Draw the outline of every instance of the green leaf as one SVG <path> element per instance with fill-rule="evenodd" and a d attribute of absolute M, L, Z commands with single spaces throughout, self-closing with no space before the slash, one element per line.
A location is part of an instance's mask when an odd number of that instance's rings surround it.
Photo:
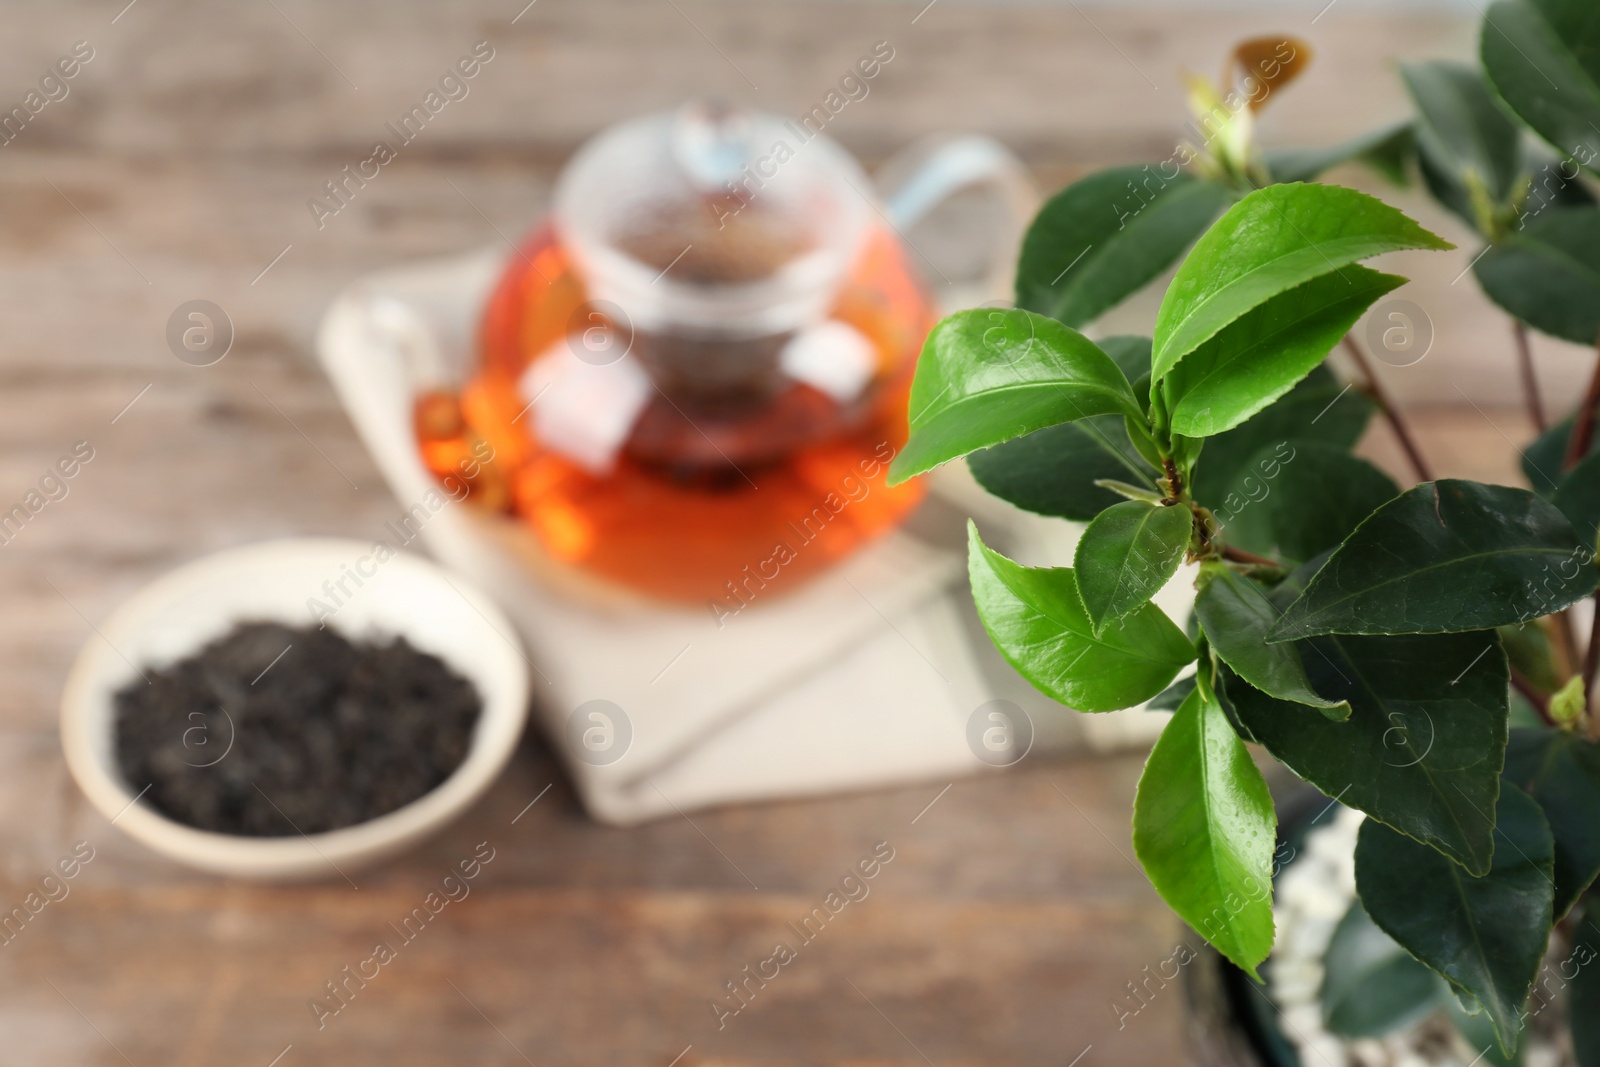
<path fill-rule="evenodd" d="M 1147 703 L 1145 707 L 1146 711 L 1158 711 L 1175 712 L 1196 688 L 1196 676 L 1191 674 L 1178 680 Z"/>
<path fill-rule="evenodd" d="M 956 313 L 942 320 L 931 332 L 917 366 L 910 396 L 910 438 L 890 467 L 889 484 L 897 484 L 955 458 L 1047 426 L 1114 412 L 1144 421 L 1144 411 L 1114 360 L 1085 337 L 1053 320 L 1027 311 L 978 308 Z"/>
<path fill-rule="evenodd" d="M 1600 1067 L 1600 966 L 1594 966 L 1597 952 L 1586 934 L 1573 953 L 1573 960 L 1580 966 L 1569 987 L 1568 1015 L 1576 1060 L 1580 1067 Z"/>
<path fill-rule="evenodd" d="M 1150 484 L 1156 473 L 1131 444 L 1121 416 L 1102 416 L 1045 428 L 967 456 L 968 465 L 976 480 L 990 493 L 1027 511 L 1085 522 L 1124 498 L 1094 483 L 1110 479 Z"/>
<path fill-rule="evenodd" d="M 1474 1067 L 1524 1067 L 1523 1059 L 1518 1050 L 1508 1054 L 1500 1048 L 1495 1024 L 1477 1000 L 1469 995 L 1459 994 L 1443 997 L 1443 1006 L 1459 1037 L 1476 1050 L 1479 1058 Z M 1471 1012 L 1464 1003 L 1470 1000 Z"/>
<path fill-rule="evenodd" d="M 1016 277 L 1016 306 L 1058 319 L 1069 326 L 1081 327 L 1133 294 L 1170 266 L 1221 212 L 1234 194 L 1222 184 L 1193 178 L 1175 169 L 1172 177 L 1162 177 L 1159 166 L 1123 166 L 1089 175 L 1059 192 L 1042 207 L 1024 237 Z"/>
<path fill-rule="evenodd" d="M 1511 624 L 1561 610 L 1594 591 L 1597 582 L 1592 552 L 1577 539 L 1567 519 L 1552 505 L 1524 490 L 1450 479 L 1419 485 L 1379 508 L 1361 523 L 1285 612 L 1270 639 L 1282 640 L 1328 633 L 1422 633 L 1455 632 Z"/>
<path fill-rule="evenodd" d="M 1377 170 L 1395 185 L 1407 184 L 1406 165 L 1415 153 L 1414 137 L 1411 122 L 1404 122 L 1377 130 L 1335 146 L 1268 150 L 1265 154 L 1267 168 L 1275 183 L 1308 182 L 1335 166 L 1352 161 L 1364 163 Z"/>
<path fill-rule="evenodd" d="M 1482 809 L 1476 817 L 1487 826 L 1493 818 L 1495 844 L 1492 868 L 1476 878 L 1442 856 L 1373 820 L 1362 824 L 1356 852 L 1357 887 L 1363 904 L 1375 923 L 1424 963 L 1481 1001 L 1495 1025 L 1502 1049 L 1513 1051 L 1521 1025 L 1520 1014 L 1541 964 L 1551 928 L 1552 837 L 1539 806 L 1517 788 L 1507 786 L 1493 809 Z"/>
<path fill-rule="evenodd" d="M 1486 74 L 1500 96 L 1521 119 L 1548 142 L 1588 167 L 1600 153 L 1600 25 L 1590 0 L 1502 0 L 1489 7 L 1481 37 L 1481 57 Z"/>
<path fill-rule="evenodd" d="M 1550 500 L 1567 517 L 1580 541 L 1591 546 L 1595 546 L 1600 527 L 1600 454 L 1592 453 L 1560 477 L 1560 483 Z"/>
<path fill-rule="evenodd" d="M 1365 517 L 1401 492 L 1385 473 L 1340 447 L 1319 441 L 1283 442 L 1256 455 L 1233 489 L 1212 510 L 1227 543 L 1295 566 L 1339 545 Z"/>
<path fill-rule="evenodd" d="M 1366 395 L 1339 382 L 1325 365 L 1318 367 L 1288 393 L 1238 427 L 1205 440 L 1204 461 L 1196 468 L 1191 492 L 1195 499 L 1214 510 L 1224 505 L 1227 494 L 1239 492 L 1244 477 L 1256 474 L 1255 461 L 1259 452 L 1287 443 L 1316 440 L 1347 450 L 1360 439 L 1376 407 Z"/>
<path fill-rule="evenodd" d="M 1543 628 L 1535 620 L 1524 623 L 1496 628 L 1511 666 L 1543 692 L 1553 692 L 1562 685 L 1562 678 L 1557 668 L 1554 651 Z"/>
<path fill-rule="evenodd" d="M 1096 636 L 1083 606 L 1073 570 L 1065 568 L 1026 568 L 985 547 L 969 522 L 969 573 L 979 616 L 1000 652 L 1024 678 L 1047 696 L 1083 712 L 1109 711 L 1137 705 L 1162 691 L 1195 656 L 1193 645 L 1158 607 L 1146 603 Z"/>
<path fill-rule="evenodd" d="M 1194 611 L 1212 648 L 1231 669 L 1253 687 L 1279 699 L 1320 709 L 1331 719 L 1347 719 L 1352 711 L 1348 701 L 1325 699 L 1312 688 L 1301 661 L 1299 650 L 1292 644 L 1267 644 L 1264 637 L 1279 615 L 1255 583 L 1220 563 L 1204 564 Z"/>
<path fill-rule="evenodd" d="M 1121 618 L 1145 603 L 1175 575 L 1189 543 L 1193 527 L 1193 515 L 1186 506 L 1160 506 L 1137 501 L 1123 501 L 1101 512 L 1085 529 L 1076 547 L 1074 562 L 1080 594 L 1096 634 L 1100 633 L 1108 622 Z"/>
<path fill-rule="evenodd" d="M 1490 237 L 1480 208 L 1490 206 L 1475 202 L 1471 189 L 1474 182 L 1490 199 L 1494 208 L 1504 209 L 1524 179 L 1520 129 L 1495 98 L 1478 68 L 1456 63 L 1433 61 L 1401 64 L 1402 77 L 1418 111 L 1416 134 L 1418 151 L 1427 164 L 1424 174 L 1437 200 L 1479 231 Z"/>
<path fill-rule="evenodd" d="M 1596 204 L 1596 196 L 1579 177 L 1581 170 L 1576 160 L 1556 153 L 1542 144 L 1524 145 L 1530 181 L 1526 203 L 1522 206 L 1521 221 L 1529 221 L 1549 206 L 1583 207 Z"/>
<path fill-rule="evenodd" d="M 1202 685 L 1189 696 L 1161 733 L 1141 775 L 1134 806 L 1133 847 L 1153 885 L 1174 911 L 1231 961 L 1259 980 L 1255 968 L 1269 954 L 1275 937 L 1270 897 L 1276 818 L 1266 783 L 1215 699 Z"/>
<path fill-rule="evenodd" d="M 1548 209 L 1486 251 L 1475 263 L 1473 270 L 1484 292 L 1505 311 L 1541 332 L 1576 343 L 1593 345 L 1600 336 L 1600 207 L 1569 207 Z"/>
<path fill-rule="evenodd" d="M 1134 335 L 1112 335 L 1100 339 L 1095 343 L 1114 360 L 1130 383 L 1137 383 L 1150 373 L 1152 342 L 1149 337 Z M 1137 387 L 1134 391 L 1136 396 L 1141 392 Z"/>
<path fill-rule="evenodd" d="M 1433 1012 L 1443 1003 L 1448 993 L 1441 979 L 1374 924 L 1359 901 L 1354 902 L 1334 931 L 1324 957 L 1324 974 L 1319 996 L 1325 1028 L 1347 1040 L 1383 1036 L 1412 1025 Z"/>
<path fill-rule="evenodd" d="M 1521 467 L 1533 490 L 1541 496 L 1549 498 L 1564 479 L 1563 463 L 1573 426 L 1573 418 L 1569 416 L 1541 435 L 1522 451 Z M 1600 454 L 1600 434 L 1596 434 L 1585 457 Z"/>
<path fill-rule="evenodd" d="M 1152 382 L 1160 382 L 1183 359 L 1245 313 L 1306 282 L 1381 253 L 1407 248 L 1447 249 L 1454 247 L 1383 202 L 1356 191 L 1328 185 L 1295 184 L 1269 186 L 1247 195 L 1206 232 L 1178 269 L 1161 305 L 1154 333 Z"/>
<path fill-rule="evenodd" d="M 1565 916 L 1584 891 L 1600 876 L 1600 745 L 1561 731 L 1542 728 L 1512 730 L 1506 758 L 1505 777 L 1529 793 L 1544 811 L 1555 839 L 1553 912 L 1558 919 Z"/>
<path fill-rule="evenodd" d="M 1405 283 L 1406 279 L 1351 264 L 1277 294 L 1240 316 L 1189 353 L 1162 381 L 1161 387 L 1174 432 L 1193 437 L 1207 437 L 1235 427 L 1286 393 L 1320 363 L 1376 300 Z"/>
<path fill-rule="evenodd" d="M 1498 793 L 1507 735 L 1509 670 L 1492 631 L 1466 634 L 1314 638 L 1301 643 L 1301 659 L 1313 689 L 1328 698 L 1349 701 L 1353 712 L 1342 724 L 1306 714 L 1296 705 L 1278 701 L 1230 677 L 1225 686 L 1246 728 L 1281 762 L 1329 796 L 1435 848 L 1476 872 L 1487 872 L 1493 845 L 1489 825 L 1477 812 L 1490 810 Z"/>

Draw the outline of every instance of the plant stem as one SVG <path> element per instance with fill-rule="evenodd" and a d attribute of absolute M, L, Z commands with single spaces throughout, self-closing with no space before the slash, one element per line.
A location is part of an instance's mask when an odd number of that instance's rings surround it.
<path fill-rule="evenodd" d="M 1284 570 L 1283 565 L 1277 561 L 1231 546 L 1225 546 L 1222 555 L 1225 560 L 1252 565 L 1269 566 L 1279 570 Z"/>
<path fill-rule="evenodd" d="M 1174 501 L 1182 501 L 1184 486 L 1175 461 L 1169 456 L 1163 456 L 1163 467 L 1169 491 L 1168 498 Z"/>
<path fill-rule="evenodd" d="M 1594 622 L 1589 623 L 1589 646 L 1584 654 L 1584 711 L 1589 719 L 1589 740 L 1600 739 L 1600 716 L 1594 713 L 1595 670 L 1600 669 L 1600 589 L 1597 589 L 1590 601 L 1594 606 L 1595 612 Z"/>
<path fill-rule="evenodd" d="M 1525 401 L 1527 405 L 1529 414 L 1538 432 L 1542 434 L 1548 429 L 1548 425 L 1536 376 L 1527 328 L 1521 320 L 1513 318 L 1513 332 L 1517 347 L 1520 372 Z"/>
<path fill-rule="evenodd" d="M 1369 394 L 1375 401 L 1385 416 L 1420 481 L 1431 481 L 1435 478 L 1394 402 L 1373 371 L 1365 354 L 1350 336 L 1346 335 L 1342 342 L 1366 380 Z"/>
<path fill-rule="evenodd" d="M 1597 341 L 1597 356 L 1594 370 L 1584 399 L 1576 414 L 1563 462 L 1563 470 L 1569 470 L 1587 455 L 1594 436 L 1596 409 L 1600 404 L 1600 341 Z"/>

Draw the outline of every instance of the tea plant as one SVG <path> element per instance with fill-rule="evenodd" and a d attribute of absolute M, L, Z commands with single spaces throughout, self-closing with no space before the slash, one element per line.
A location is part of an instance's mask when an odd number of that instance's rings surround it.
<path fill-rule="evenodd" d="M 1262 152 L 1254 143 L 1253 113 L 1303 68 L 1308 52 L 1293 39 L 1246 42 L 1230 64 L 1230 92 L 1193 78 L 1196 139 L 1164 164 L 1101 171 L 1063 190 L 1038 214 L 1021 251 L 1015 308 L 966 310 L 942 320 L 929 337 L 910 391 L 910 437 L 890 473 L 899 482 L 962 456 L 989 491 L 1029 511 L 1085 522 L 1072 567 L 1034 568 L 1001 555 L 970 526 L 969 567 L 976 608 L 1000 652 L 1039 691 L 1081 712 L 1103 712 L 1147 703 L 1176 709 L 1150 754 L 1134 800 L 1133 846 L 1151 881 L 1173 910 L 1252 977 L 1273 948 L 1274 803 L 1245 743 L 1257 744 L 1329 798 L 1366 813 L 1355 857 L 1359 898 L 1328 951 L 1324 1005 L 1328 1026 L 1351 1037 L 1378 1033 L 1444 1006 L 1495 1062 L 1510 1061 L 1523 1034 L 1553 929 L 1576 931 L 1600 867 L 1600 722 L 1592 704 L 1600 631 L 1579 651 L 1568 609 L 1596 593 L 1600 462 L 1594 431 L 1600 372 L 1574 417 L 1543 434 L 1522 457 L 1535 491 L 1434 476 L 1348 331 L 1406 279 L 1362 265 L 1380 253 L 1454 248 L 1378 198 L 1311 180 L 1332 164 L 1363 158 L 1399 180 L 1416 168 L 1429 192 L 1487 242 L 1472 268 L 1487 295 L 1511 313 L 1525 383 L 1533 383 L 1524 326 L 1593 345 L 1600 337 L 1600 213 L 1580 172 L 1600 158 L 1600 23 L 1587 0 L 1502 0 L 1489 9 L 1482 47 L 1487 79 L 1472 68 L 1427 63 L 1403 69 L 1418 118 L 1329 151 Z M 1147 337 L 1085 338 L 1082 328 L 1180 260 Z M 1600 965 L 1561 970 L 1579 1063 L 1600 1066 Z M 1422 482 L 1406 490 L 1350 451 L 1375 410 L 1389 419 Z M 1150 601 L 1186 561 L 1197 565 L 1195 609 L 1187 634 Z M 1366 380 L 1352 391 L 1322 363 L 1342 343 Z M 1542 429 L 1543 411 L 1530 387 L 1530 412 Z"/>

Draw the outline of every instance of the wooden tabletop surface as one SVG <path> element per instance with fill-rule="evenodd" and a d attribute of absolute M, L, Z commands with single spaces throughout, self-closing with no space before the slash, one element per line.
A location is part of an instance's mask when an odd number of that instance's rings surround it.
<path fill-rule="evenodd" d="M 839 118 L 838 137 L 872 164 L 930 131 L 971 128 L 1001 136 L 1051 185 L 1086 167 L 1164 155 L 1181 118 L 1177 68 L 1211 69 L 1232 39 L 1267 28 L 1249 14 L 1172 16 L 1090 8 L 897 4 L 548 0 L 461 4 L 18 0 L 2 16 L 0 106 L 11 108 L 81 40 L 94 54 L 0 152 L 0 384 L 0 511 L 20 500 L 57 458 L 87 440 L 94 458 L 0 553 L 0 912 L 19 904 L 79 841 L 94 857 L 0 952 L 0 1065 L 505 1065 L 1166 1064 L 1183 1060 L 1181 994 L 1174 986 L 1121 1026 L 1113 1004 L 1184 935 L 1129 859 L 1128 812 L 1140 757 L 1034 764 L 978 779 L 806 802 L 740 807 L 619 831 L 587 821 L 542 741 L 532 736 L 488 798 L 427 847 L 381 868 L 307 887 L 265 888 L 188 873 L 139 848 L 86 804 L 65 771 L 55 727 L 57 699 L 70 659 L 119 601 L 168 568 L 218 548 L 289 534 L 372 535 L 396 507 L 313 361 L 309 339 L 329 296 L 354 277 L 387 264 L 494 243 L 535 223 L 556 168 L 585 136 L 617 119 L 709 91 L 739 96 L 781 113 L 801 113 L 880 39 L 897 52 L 871 95 Z M 1381 84 L 1391 55 L 1462 51 L 1472 35 L 1462 22 L 1336 10 L 1304 32 L 1327 60 L 1324 89 L 1298 95 L 1295 114 L 1324 140 L 1393 117 L 1402 107 Z M 481 40 L 495 50 L 469 90 L 320 230 L 305 203 Z M 1487 403 L 1425 414 L 1423 438 L 1447 473 L 1514 480 L 1505 440 L 1526 432 L 1516 411 Z M 881 841 L 894 853 L 870 887 L 733 1017 L 712 1008 L 852 867 Z M 459 862 L 485 843 L 494 855 L 474 883 L 331 1015 L 310 1008 Z M 163 339 L 171 310 L 197 297 L 221 304 L 237 331 L 230 354 L 211 368 L 180 363 Z M 1373 102 L 1366 117 L 1333 89 Z M 1394 459 L 1379 427 L 1373 454 Z"/>

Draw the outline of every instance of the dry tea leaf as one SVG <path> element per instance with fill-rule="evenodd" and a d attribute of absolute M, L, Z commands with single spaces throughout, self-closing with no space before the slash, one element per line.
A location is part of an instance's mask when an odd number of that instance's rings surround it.
<path fill-rule="evenodd" d="M 1309 65 L 1313 56 L 1311 45 L 1302 39 L 1287 35 L 1273 35 L 1244 40 L 1236 45 L 1222 83 L 1231 84 L 1248 99 L 1252 112 L 1259 112 L 1276 92 L 1297 78 Z"/>

